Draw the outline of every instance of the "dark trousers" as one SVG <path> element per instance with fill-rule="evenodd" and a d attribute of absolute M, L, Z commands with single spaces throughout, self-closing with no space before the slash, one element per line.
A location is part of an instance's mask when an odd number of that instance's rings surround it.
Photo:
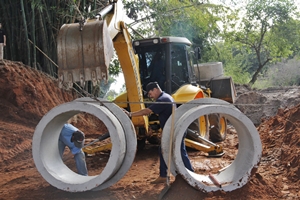
<path fill-rule="evenodd" d="M 190 160 L 189 160 L 187 152 L 185 147 L 184 138 L 186 137 L 184 137 L 181 144 L 181 156 L 185 167 L 189 170 L 193 172 L 194 172 L 194 171 L 191 164 Z M 167 169 L 168 169 L 166 164 L 163 158 L 161 150 L 161 146 L 159 149 L 160 163 L 160 177 L 167 177 Z"/>

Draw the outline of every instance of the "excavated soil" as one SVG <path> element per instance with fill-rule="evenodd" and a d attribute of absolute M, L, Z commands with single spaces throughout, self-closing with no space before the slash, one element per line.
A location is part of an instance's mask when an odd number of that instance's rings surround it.
<path fill-rule="evenodd" d="M 73 193 L 62 191 L 52 186 L 44 180 L 37 170 L 33 161 L 31 148 L 33 134 L 40 119 L 51 109 L 60 104 L 71 101 L 78 97 L 75 93 L 58 88 L 56 80 L 44 74 L 25 66 L 21 63 L 4 60 L 0 62 L 0 114 L 0 173 L 0 199 L 101 199 L 105 200 L 114 199 L 118 200 L 137 199 L 158 199 L 159 195 L 164 188 L 165 184 L 154 185 L 149 183 L 158 176 L 158 145 L 147 144 L 145 148 L 137 153 L 133 164 L 125 176 L 116 184 L 101 191 L 92 191 Z M 300 181 L 299 159 L 300 149 L 300 118 L 299 87 L 252 91 L 246 87 L 239 86 L 236 106 L 254 121 L 260 135 L 263 149 L 261 161 L 257 171 L 251 177 L 248 183 L 241 188 L 230 192 L 223 191 L 204 193 L 197 190 L 188 185 L 181 177 L 171 177 L 171 185 L 164 199 L 176 200 L 189 199 L 285 199 L 299 199 L 300 195 L 299 185 Z M 210 158 L 201 152 L 188 149 L 189 155 L 196 172 L 204 174 L 218 170 L 230 164 L 234 159 L 238 149 L 238 140 L 234 127 L 229 127 L 226 140 L 220 144 L 224 147 L 225 155 L 221 158 Z M 105 131 L 105 125 L 89 116 L 79 116 L 74 118 L 72 122 L 86 133 L 87 140 L 91 140 Z M 109 152 L 102 152 L 86 157 L 89 174 L 97 174 L 109 156 Z M 71 169 L 75 168 L 71 159 L 65 162 Z"/>

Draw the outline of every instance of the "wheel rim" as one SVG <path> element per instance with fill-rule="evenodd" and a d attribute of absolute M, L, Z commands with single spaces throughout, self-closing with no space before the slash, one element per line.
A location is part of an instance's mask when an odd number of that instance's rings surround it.
<path fill-rule="evenodd" d="M 197 123 L 201 125 L 197 127 L 199 128 L 198 132 L 200 133 L 200 136 L 207 139 L 209 135 L 208 132 L 209 132 L 208 125 L 208 121 L 206 117 L 207 116 L 201 116 L 197 121 L 199 122 Z"/>
<path fill-rule="evenodd" d="M 225 139 L 226 135 L 227 126 L 227 122 L 225 118 L 226 117 L 221 117 L 220 120 L 220 134 L 223 139 Z"/>

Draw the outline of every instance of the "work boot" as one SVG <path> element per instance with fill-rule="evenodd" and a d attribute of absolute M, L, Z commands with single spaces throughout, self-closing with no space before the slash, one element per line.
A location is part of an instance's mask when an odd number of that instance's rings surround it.
<path fill-rule="evenodd" d="M 151 184 L 157 184 L 166 182 L 166 177 L 158 177 L 157 179 L 151 182 Z"/>

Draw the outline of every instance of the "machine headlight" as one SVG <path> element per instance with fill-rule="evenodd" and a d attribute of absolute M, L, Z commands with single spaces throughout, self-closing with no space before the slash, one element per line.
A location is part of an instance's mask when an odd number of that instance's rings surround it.
<path fill-rule="evenodd" d="M 158 39 L 154 39 L 153 42 L 155 44 L 159 43 L 159 40 Z"/>

